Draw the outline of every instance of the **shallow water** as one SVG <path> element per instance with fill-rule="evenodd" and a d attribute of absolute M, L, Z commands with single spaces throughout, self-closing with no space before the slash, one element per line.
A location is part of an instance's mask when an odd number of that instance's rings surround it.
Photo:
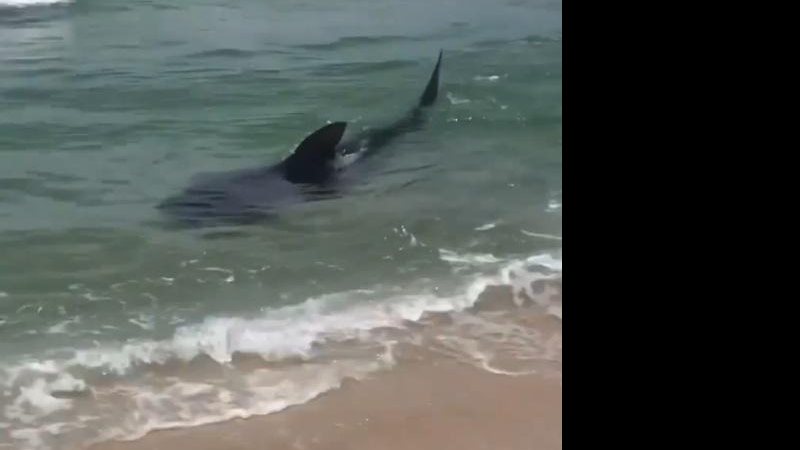
<path fill-rule="evenodd" d="M 458 311 L 473 305 L 487 280 L 509 284 L 561 272 L 561 2 L 468 0 L 383 2 L 355 0 L 256 1 L 98 0 L 63 2 L 0 0 L 0 430 L 0 448 L 58 448 L 104 437 L 126 437 L 168 424 L 177 426 L 271 411 L 337 385 L 343 376 L 363 374 L 389 364 L 388 343 L 372 331 L 402 327 L 432 311 Z M 269 223 L 215 230 L 180 230 L 167 226 L 154 205 L 180 190 L 198 173 L 249 167 L 279 161 L 306 135 L 328 121 L 348 120 L 350 132 L 391 119 L 406 111 L 422 91 L 439 49 L 444 49 L 440 96 L 424 129 L 401 138 L 377 156 L 370 178 L 342 198 L 299 205 Z M 264 362 L 304 361 L 275 372 L 235 368 L 238 354 L 259 355 Z M 220 399 L 217 410 L 176 410 L 176 399 L 209 396 Z M 356 356 L 329 362 L 330 343 L 358 341 Z M 201 380 L 191 380 L 195 364 L 209 363 Z M 128 401 L 127 417 L 112 406 Z M 525 274 L 503 279 L 504 269 Z M 386 360 L 365 357 L 378 351 Z"/>

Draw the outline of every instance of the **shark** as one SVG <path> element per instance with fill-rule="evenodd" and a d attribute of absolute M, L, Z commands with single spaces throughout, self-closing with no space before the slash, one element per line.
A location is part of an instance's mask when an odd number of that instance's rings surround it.
<path fill-rule="evenodd" d="M 192 227 L 203 227 L 252 224 L 273 217 L 286 208 L 301 202 L 317 201 L 338 196 L 346 176 L 400 136 L 418 130 L 425 124 L 426 112 L 435 103 L 438 96 L 443 51 L 440 50 L 433 70 L 422 94 L 406 114 L 386 125 L 368 129 L 355 134 L 352 138 L 343 139 L 348 123 L 341 121 L 328 123 L 305 137 L 287 157 L 276 163 L 224 172 L 196 176 L 184 190 L 163 200 L 156 207 L 180 225 Z"/>

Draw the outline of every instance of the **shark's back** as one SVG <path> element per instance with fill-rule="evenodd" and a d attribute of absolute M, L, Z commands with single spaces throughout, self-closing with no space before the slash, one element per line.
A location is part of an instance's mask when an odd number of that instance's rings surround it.
<path fill-rule="evenodd" d="M 279 209 L 288 205 L 302 201 L 302 192 L 297 186 L 287 180 L 274 168 L 260 168 L 213 174 L 207 174 L 195 178 L 191 185 L 178 195 L 168 198 L 158 206 L 166 211 L 184 225 L 195 226 L 206 226 L 210 224 L 244 224 L 259 221 L 273 214 Z"/>

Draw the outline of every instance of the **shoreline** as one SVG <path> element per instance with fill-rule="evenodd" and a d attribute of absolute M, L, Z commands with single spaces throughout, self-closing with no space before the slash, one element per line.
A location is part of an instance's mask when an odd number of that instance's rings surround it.
<path fill-rule="evenodd" d="M 562 426 L 562 386 L 560 377 L 533 375 L 510 376 L 494 374 L 451 359 L 422 358 L 411 361 L 406 360 L 389 370 L 376 373 L 360 381 L 346 380 L 340 388 L 329 391 L 310 401 L 272 414 L 194 427 L 154 431 L 135 441 L 110 441 L 91 445 L 90 450 L 196 450 L 295 449 L 313 450 L 330 449 L 370 450 L 379 448 L 389 450 L 433 449 L 524 449 L 547 450 L 561 448 Z"/>

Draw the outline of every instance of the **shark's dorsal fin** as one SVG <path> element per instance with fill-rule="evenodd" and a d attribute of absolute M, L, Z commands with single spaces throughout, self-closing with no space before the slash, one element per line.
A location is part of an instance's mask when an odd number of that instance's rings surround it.
<path fill-rule="evenodd" d="M 435 67 L 423 93 L 419 101 L 419 107 L 424 107 L 432 105 L 435 101 L 438 95 L 439 79 L 440 68 L 441 64 L 443 51 L 440 50 Z"/>
<path fill-rule="evenodd" d="M 319 129 L 305 138 L 288 158 L 282 163 L 285 179 L 295 183 L 318 183 L 324 181 L 329 176 L 333 169 L 333 162 L 336 156 L 336 147 L 343 135 L 347 124 L 346 122 L 334 122 Z"/>

